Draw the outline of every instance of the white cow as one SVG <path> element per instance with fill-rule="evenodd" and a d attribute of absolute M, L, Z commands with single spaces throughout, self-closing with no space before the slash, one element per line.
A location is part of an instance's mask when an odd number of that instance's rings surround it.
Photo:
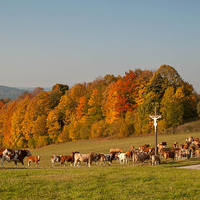
<path fill-rule="evenodd" d="M 117 156 L 119 160 L 120 164 L 122 164 L 126 163 L 126 165 L 128 160 L 127 159 L 127 154 L 125 153 L 121 153 L 117 155 Z"/>

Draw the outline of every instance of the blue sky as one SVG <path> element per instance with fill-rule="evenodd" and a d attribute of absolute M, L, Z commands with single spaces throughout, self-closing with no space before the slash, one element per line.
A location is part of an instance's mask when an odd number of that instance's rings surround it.
<path fill-rule="evenodd" d="M 72 0 L 0 0 L 0 64 L 1 68 L 0 79 L 0 85 L 16 87 L 51 87 L 57 83 L 68 84 L 70 87 L 77 83 L 88 82 L 95 80 L 94 79 L 107 74 L 124 75 L 125 71 L 132 70 L 139 68 L 143 69 L 156 70 L 163 64 L 169 65 L 175 68 L 183 79 L 193 85 L 196 91 L 200 92 L 200 21 L 200 1 L 196 0 L 191 1 L 181 0 Z"/>

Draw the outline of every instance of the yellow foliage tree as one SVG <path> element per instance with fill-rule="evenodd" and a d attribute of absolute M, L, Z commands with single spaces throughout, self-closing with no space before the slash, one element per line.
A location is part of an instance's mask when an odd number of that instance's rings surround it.
<path fill-rule="evenodd" d="M 47 119 L 47 125 L 49 138 L 51 139 L 52 143 L 56 143 L 57 142 L 57 138 L 60 133 L 61 129 L 61 126 L 58 121 L 58 115 L 55 110 L 51 110 L 53 111 L 50 111 L 48 116 Z"/>

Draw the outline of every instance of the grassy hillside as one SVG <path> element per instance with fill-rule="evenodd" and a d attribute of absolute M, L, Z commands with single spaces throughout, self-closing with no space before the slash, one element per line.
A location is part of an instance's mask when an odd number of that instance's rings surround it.
<path fill-rule="evenodd" d="M 93 151 L 99 153 L 108 153 L 110 148 L 120 147 L 127 151 L 133 144 L 137 149 L 140 145 L 147 144 L 154 146 L 154 136 L 147 136 L 145 137 L 135 137 L 122 139 L 108 140 L 104 139 L 68 142 L 68 143 L 49 146 L 38 149 L 31 150 L 33 155 L 41 155 L 42 159 L 38 168 L 32 163 L 30 168 L 27 167 L 27 160 L 25 159 L 26 169 L 22 169 L 20 164 L 18 164 L 18 169 L 14 169 L 14 163 L 10 163 L 4 162 L 5 169 L 0 169 L 0 192 L 2 200 L 7 199 L 99 199 L 97 200 L 112 199 L 120 200 L 129 199 L 184 199 L 196 199 L 200 198 L 199 182 L 200 176 L 199 171 L 195 170 L 182 169 L 176 168 L 177 166 L 200 163 L 200 159 L 195 158 L 188 160 L 184 160 L 177 164 L 176 161 L 168 161 L 166 164 L 162 159 L 162 164 L 158 166 L 151 166 L 148 161 L 144 165 L 138 164 L 134 167 L 131 161 L 126 165 L 121 165 L 116 161 L 109 167 L 107 162 L 105 166 L 97 166 L 94 164 L 89 168 L 84 164 L 80 167 L 70 167 L 68 162 L 65 167 L 57 164 L 52 168 L 50 160 L 51 155 L 69 154 L 76 149 L 82 153 L 87 153 Z M 200 132 L 196 133 L 187 133 L 162 135 L 158 135 L 158 142 L 167 141 L 169 147 L 175 140 L 180 143 L 184 143 L 185 139 L 190 135 L 194 137 L 200 137 Z"/>
<path fill-rule="evenodd" d="M 133 137 L 121 139 L 94 139 L 92 140 L 74 141 L 62 144 L 52 145 L 48 146 L 38 149 L 31 150 L 32 154 L 36 155 L 40 155 L 43 156 L 44 163 L 48 165 L 49 161 L 51 155 L 61 155 L 63 154 L 68 155 L 73 151 L 78 151 L 82 153 L 88 153 L 92 151 L 94 152 L 101 153 L 109 153 L 110 148 L 123 148 L 124 150 L 125 151 L 130 150 L 131 145 L 132 146 L 136 146 L 134 147 L 137 148 L 142 145 L 146 144 L 150 144 L 150 146 L 155 146 L 155 135 L 150 135 L 152 136 L 147 136 Z M 158 143 L 163 141 L 167 141 L 168 147 L 172 147 L 172 145 L 174 141 L 178 141 L 179 144 L 184 143 L 186 138 L 189 136 L 198 137 L 200 137 L 200 132 L 190 133 L 192 132 L 188 133 L 171 134 L 165 135 L 158 135 L 157 139 Z"/>

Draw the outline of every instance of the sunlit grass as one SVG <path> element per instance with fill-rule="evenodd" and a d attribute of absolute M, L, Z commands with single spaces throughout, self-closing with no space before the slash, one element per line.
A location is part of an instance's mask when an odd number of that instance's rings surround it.
<path fill-rule="evenodd" d="M 5 169 L 0 168 L 0 199 L 76 199 L 123 199 L 197 199 L 200 197 L 199 184 L 200 174 L 198 170 L 192 170 L 176 168 L 178 166 L 194 164 L 200 163 L 200 159 L 181 160 L 179 163 L 170 160 L 166 163 L 162 159 L 162 164 L 158 166 L 151 166 L 147 160 L 144 165 L 138 164 L 134 167 L 131 161 L 126 165 L 121 165 L 115 160 L 110 167 L 107 162 L 105 166 L 98 166 L 93 163 L 92 167 L 86 167 L 84 163 L 79 167 L 70 167 L 68 162 L 65 166 L 60 166 L 58 162 L 53 168 L 50 161 L 51 155 L 69 154 L 75 150 L 85 153 L 92 151 L 99 153 L 108 153 L 110 148 L 120 147 L 127 151 L 133 144 L 137 149 L 140 145 L 147 144 L 154 146 L 154 136 L 148 136 L 144 137 L 135 137 L 116 140 L 108 140 L 104 139 L 69 142 L 65 144 L 53 145 L 31 151 L 33 155 L 41 155 L 42 159 L 40 164 L 37 168 L 33 162 L 30 168 L 27 167 L 27 161 L 25 158 L 25 163 L 26 169 L 22 169 L 22 165 L 18 162 L 18 169 L 14 169 L 14 163 L 4 162 Z M 167 141 L 169 147 L 174 141 L 178 141 L 179 143 L 183 143 L 188 135 L 199 137 L 199 133 L 191 134 L 186 134 L 176 135 L 158 135 L 158 142 Z"/>

